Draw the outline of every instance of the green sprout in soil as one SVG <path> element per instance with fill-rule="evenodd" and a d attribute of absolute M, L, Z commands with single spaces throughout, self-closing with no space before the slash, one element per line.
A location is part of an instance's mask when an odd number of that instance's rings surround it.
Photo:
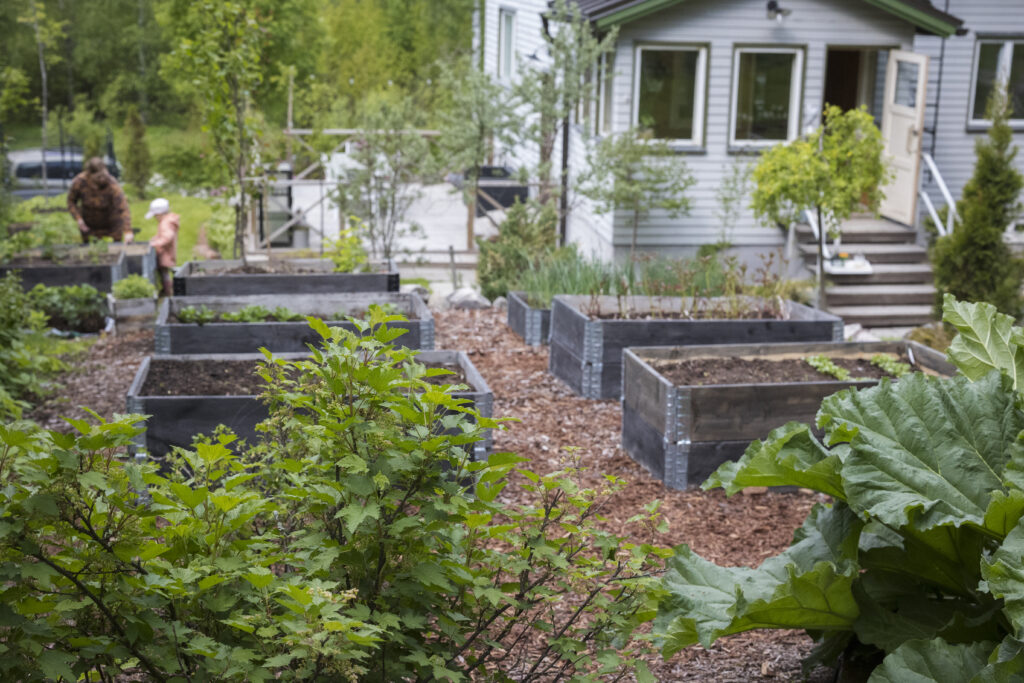
<path fill-rule="evenodd" d="M 900 378 L 911 372 L 911 365 L 901 362 L 896 358 L 887 354 L 877 354 L 871 358 L 871 363 L 886 373 L 896 378 Z"/>

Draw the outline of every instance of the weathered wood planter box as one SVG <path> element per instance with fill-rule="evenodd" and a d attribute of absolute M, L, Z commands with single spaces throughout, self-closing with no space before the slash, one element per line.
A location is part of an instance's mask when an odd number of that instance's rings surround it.
<path fill-rule="evenodd" d="M 251 442 L 256 439 L 255 426 L 268 417 L 268 409 L 256 394 L 238 395 L 179 395 L 173 396 L 145 395 L 146 381 L 153 361 L 180 363 L 182 373 L 190 373 L 190 366 L 198 361 L 217 360 L 251 361 L 254 366 L 265 357 L 259 353 L 244 354 L 156 355 L 144 359 L 126 395 L 127 412 L 150 415 L 145 432 L 136 437 L 136 448 L 156 457 L 165 456 L 174 446 L 189 447 L 196 434 L 212 434 L 218 425 L 228 426 L 241 438 Z M 454 397 L 466 399 L 485 417 L 492 417 L 494 395 L 464 352 L 439 350 L 421 352 L 417 357 L 418 361 L 429 364 L 457 364 L 462 368 L 469 390 L 454 393 Z M 491 430 L 487 430 L 486 439 L 474 445 L 474 459 L 484 459 L 492 443 Z M 305 358 L 309 354 L 299 353 L 274 354 L 289 359 Z"/>
<path fill-rule="evenodd" d="M 681 489 L 700 485 L 722 462 L 739 459 L 753 440 L 765 438 L 771 430 L 794 420 L 812 424 L 823 398 L 848 387 L 871 387 L 875 380 L 857 382 L 832 380 L 805 382 L 735 384 L 677 386 L 651 366 L 661 361 L 719 358 L 798 359 L 821 354 L 834 358 L 904 353 L 913 360 L 915 368 L 943 375 L 953 375 L 954 369 L 940 352 L 913 342 L 894 342 L 749 344 L 634 348 L 625 350 L 623 371 L 622 442 L 627 453 L 670 488 Z"/>
<path fill-rule="evenodd" d="M 33 288 L 37 283 L 47 286 L 63 286 L 89 284 L 101 292 L 110 292 L 114 283 L 128 275 L 125 253 L 102 255 L 99 263 L 92 262 L 84 247 L 72 250 L 71 255 L 83 254 L 83 262 L 54 263 L 45 261 L 20 264 L 16 262 L 0 265 L 0 277 L 11 271 L 20 271 L 23 287 L 26 291 Z"/>
<path fill-rule="evenodd" d="M 390 292 L 374 292 L 309 296 L 300 294 L 270 294 L 259 296 L 193 296 L 164 299 L 158 309 L 155 332 L 155 351 L 159 354 L 245 353 L 255 352 L 262 347 L 280 353 L 308 351 L 308 344 L 317 344 L 322 340 L 305 320 L 290 322 L 223 322 L 202 324 L 172 322 L 171 316 L 188 307 L 205 307 L 217 312 L 234 312 L 254 303 L 269 309 L 282 307 L 299 314 L 320 317 L 329 325 L 355 331 L 355 326 L 346 320 L 328 320 L 340 313 L 358 316 L 363 314 L 371 304 L 391 304 L 411 320 L 390 324 L 394 327 L 408 330 L 394 342 L 413 349 L 432 349 L 434 345 L 434 321 L 430 310 L 418 295 Z"/>
<path fill-rule="evenodd" d="M 136 274 L 140 275 L 152 281 L 156 271 L 156 256 L 155 249 L 145 240 L 128 244 L 118 243 L 112 243 L 109 247 L 110 254 L 121 251 L 125 252 L 127 275 Z"/>
<path fill-rule="evenodd" d="M 593 301 L 590 296 L 558 295 L 552 300 L 549 371 L 585 398 L 601 399 L 620 398 L 622 382 L 622 353 L 624 348 L 636 346 L 748 343 L 755 342 L 774 343 L 798 341 L 843 341 L 843 322 L 839 317 L 790 301 L 783 302 L 785 319 L 609 319 L 593 318 L 585 312 Z M 679 310 L 680 298 L 664 297 L 659 308 L 654 298 L 637 296 L 624 298 L 629 309 L 635 311 Z M 596 301 L 600 315 L 613 315 L 619 311 L 619 300 L 613 296 L 599 296 Z M 710 306 L 718 300 L 710 300 Z"/>
<path fill-rule="evenodd" d="M 527 293 L 523 292 L 508 292 L 507 324 L 515 333 L 523 338 L 526 344 L 537 346 L 549 343 L 551 309 L 534 308 L 529 305 Z"/>
<path fill-rule="evenodd" d="M 399 291 L 399 273 L 392 268 L 382 272 L 352 273 L 335 273 L 333 261 L 325 259 L 284 259 L 275 261 L 286 268 L 303 272 L 255 273 L 225 273 L 242 265 L 241 260 L 188 261 L 178 269 L 173 279 L 173 291 L 175 296 L 213 295 L 235 295 L 277 293 L 327 293 Z"/>
<path fill-rule="evenodd" d="M 152 328 L 155 321 L 157 306 L 157 299 L 152 297 L 125 299 L 117 299 L 111 294 L 107 294 L 107 306 L 111 317 L 113 317 L 119 330 L 131 329 Z"/>

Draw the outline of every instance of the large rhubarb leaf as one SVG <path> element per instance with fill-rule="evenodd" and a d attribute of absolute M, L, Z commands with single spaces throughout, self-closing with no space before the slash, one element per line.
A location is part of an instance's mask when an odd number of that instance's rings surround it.
<path fill-rule="evenodd" d="M 894 383 L 884 380 L 877 386 L 866 390 L 847 390 L 826 398 L 818 414 L 819 425 L 826 429 L 830 443 L 850 442 L 851 450 L 842 465 L 843 484 L 850 507 L 895 528 L 911 525 L 921 531 L 944 525 L 959 526 L 965 524 L 983 528 L 993 491 L 1005 489 L 1001 476 L 1016 438 L 1024 427 L 1024 414 L 1017 408 L 1008 377 L 993 372 L 973 383 L 963 375 L 948 379 L 916 374 Z"/>
<path fill-rule="evenodd" d="M 999 549 L 989 558 L 981 559 L 981 569 L 985 582 L 982 587 L 987 589 L 993 596 L 1004 599 L 1004 612 L 1012 623 L 1018 638 L 1024 637 L 1024 525 L 1019 525 L 1007 535 Z"/>
<path fill-rule="evenodd" d="M 854 559 L 861 523 L 844 504 L 831 508 L 820 506 L 798 531 L 793 545 L 781 555 L 769 559 L 757 569 L 718 566 L 701 558 L 683 545 L 670 560 L 662 585 L 666 596 L 659 605 L 654 631 L 662 640 L 663 653 L 668 656 L 682 648 L 699 642 L 708 648 L 718 637 L 757 628 L 804 628 L 823 631 L 849 630 L 858 615 L 858 608 L 852 594 L 852 585 L 858 573 Z"/>
<path fill-rule="evenodd" d="M 990 655 L 988 665 L 979 672 L 975 677 L 971 679 L 971 683 L 1018 683 L 1024 679 L 1024 643 L 1008 635 Z"/>
<path fill-rule="evenodd" d="M 953 645 L 937 637 L 931 640 L 913 640 L 905 643 L 888 655 L 870 677 L 868 683 L 969 683 L 973 677 L 986 667 L 989 654 L 994 649 L 994 643 L 987 642 Z"/>
<path fill-rule="evenodd" d="M 958 302 L 950 293 L 944 296 L 943 319 L 957 328 L 959 332 L 947 352 L 950 359 L 964 375 L 974 380 L 980 379 L 993 369 L 1004 371 L 1013 379 L 1014 390 L 1024 390 L 1024 340 L 1020 328 L 1013 327 L 1014 320 L 1009 316 L 998 312 L 993 305 L 986 303 Z"/>
<path fill-rule="evenodd" d="M 704 483 L 703 488 L 707 489 L 721 487 L 730 495 L 750 486 L 798 486 L 812 489 L 843 500 L 845 496 L 839 474 L 841 462 L 838 454 L 828 451 L 815 438 L 807 425 L 793 422 L 772 431 L 764 441 L 756 441 L 749 446 L 740 460 L 726 462 Z"/>

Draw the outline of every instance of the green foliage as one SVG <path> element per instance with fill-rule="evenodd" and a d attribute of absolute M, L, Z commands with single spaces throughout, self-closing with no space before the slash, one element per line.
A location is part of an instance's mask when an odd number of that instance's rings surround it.
<path fill-rule="evenodd" d="M 478 239 L 477 281 L 484 296 L 490 299 L 505 295 L 515 289 L 521 275 L 554 249 L 557 231 L 558 214 L 551 205 L 523 204 L 517 201 L 507 212 L 505 219 L 499 227 L 497 237 L 492 240 Z"/>
<path fill-rule="evenodd" d="M 685 193 L 696 181 L 680 158 L 666 142 L 653 140 L 648 132 L 635 129 L 602 137 L 588 153 L 587 171 L 578 178 L 578 191 L 595 202 L 597 210 L 604 213 L 620 209 L 630 212 L 632 231 L 630 259 L 634 260 L 640 222 L 654 209 L 662 210 L 671 218 L 688 213 L 691 204 Z"/>
<path fill-rule="evenodd" d="M 888 354 L 877 354 L 871 357 L 871 363 L 894 378 L 898 378 L 902 377 L 910 372 L 912 368 L 909 364 L 900 362 L 897 358 Z"/>
<path fill-rule="evenodd" d="M 204 305 L 197 308 L 190 306 L 181 309 L 174 315 L 180 323 L 190 324 L 194 323 L 200 325 L 213 322 L 217 319 L 218 314 Z"/>
<path fill-rule="evenodd" d="M 151 167 L 151 157 L 149 147 L 146 141 L 146 129 L 143 121 L 137 109 L 131 108 L 127 116 L 125 126 L 129 135 L 124 171 L 126 183 L 131 187 L 136 195 L 141 198 L 146 196 L 146 187 L 152 174 Z"/>
<path fill-rule="evenodd" d="M 185 135 L 176 145 L 167 147 L 156 153 L 153 166 L 162 177 L 173 187 L 189 191 L 222 187 L 230 183 L 229 170 L 225 168 L 217 154 L 203 136 Z"/>
<path fill-rule="evenodd" d="M 156 288 L 150 280 L 139 274 L 131 274 L 114 283 L 112 287 L 113 296 L 118 299 L 150 298 L 155 298 L 157 294 Z"/>
<path fill-rule="evenodd" d="M 864 108 L 844 112 L 836 106 L 828 106 L 824 114 L 824 124 L 810 134 L 788 143 L 775 145 L 762 154 L 753 172 L 754 188 L 751 205 L 756 216 L 768 224 L 788 227 L 791 223 L 801 221 L 803 211 L 821 208 L 831 232 L 836 231 L 840 222 L 862 205 L 876 211 L 882 196 L 881 188 L 887 178 L 887 171 L 882 157 L 883 141 L 870 113 Z"/>
<path fill-rule="evenodd" d="M 818 355 L 805 358 L 805 362 L 819 372 L 825 374 L 829 375 L 840 381 L 860 381 L 864 378 L 851 378 L 851 374 L 848 370 L 837 365 L 828 356 L 822 355 Z"/>
<path fill-rule="evenodd" d="M 277 322 L 287 322 L 303 320 L 304 316 L 298 313 L 296 313 L 282 306 L 277 306 L 270 314 Z"/>
<path fill-rule="evenodd" d="M 10 233 L 7 229 L 0 230 L 0 263 L 8 261 L 17 254 L 38 248 L 47 253 L 52 253 L 57 246 L 77 244 L 81 242 L 81 237 L 74 220 L 70 216 L 66 210 L 65 195 L 58 197 L 46 197 L 38 196 L 15 204 L 10 213 L 10 222 L 24 224 L 26 229 Z"/>
<path fill-rule="evenodd" d="M 752 165 L 738 158 L 727 166 L 723 166 L 723 175 L 715 194 L 718 205 L 718 209 L 714 213 L 722 224 L 721 241 L 728 243 L 732 241 L 732 233 L 745 207 L 744 202 L 748 195 L 753 170 Z"/>
<path fill-rule="evenodd" d="M 932 249 L 931 256 L 937 292 L 936 306 L 941 308 L 943 296 L 948 293 L 961 300 L 992 303 L 1000 311 L 1016 317 L 1021 313 L 1020 289 L 1024 275 L 1024 263 L 1012 253 L 1001 237 L 1007 227 L 1021 212 L 1020 195 L 1024 179 L 1014 162 L 1018 149 L 1013 143 L 1013 133 L 1008 123 L 1009 111 L 1004 90 L 996 88 L 988 104 L 988 117 L 993 120 L 987 138 L 975 142 L 976 162 L 974 173 L 963 189 L 962 198 L 956 205 L 960 222 L 951 234 L 938 238 Z"/>
<path fill-rule="evenodd" d="M 364 224 L 356 218 L 350 217 L 348 224 L 345 228 L 340 229 L 338 238 L 329 241 L 325 247 L 324 253 L 334 264 L 336 272 L 354 272 L 361 266 L 367 264 L 367 255 L 362 243 L 360 234 L 364 229 Z"/>
<path fill-rule="evenodd" d="M 106 306 L 105 296 L 89 284 L 53 287 L 38 284 L 28 293 L 32 308 L 44 314 L 48 325 L 59 329 L 83 332 L 97 332 L 103 328 Z"/>
<path fill-rule="evenodd" d="M 811 659 L 832 660 L 848 647 L 869 646 L 887 655 L 870 681 L 940 680 L 977 681 L 1013 680 L 1024 670 L 1024 654 L 1017 639 L 1024 628 L 1024 564 L 1020 563 L 1024 548 L 1024 454 L 1017 440 L 1024 426 L 1020 389 L 1024 333 L 990 305 L 963 303 L 946 296 L 946 320 L 962 332 L 949 354 L 962 373 L 949 379 L 917 373 L 867 389 L 848 389 L 825 399 L 816 418 L 825 438 L 819 442 L 809 426 L 790 423 L 751 445 L 740 461 L 724 464 L 705 484 L 705 488 L 722 487 L 731 495 L 749 486 L 801 485 L 831 496 L 833 503 L 817 503 L 788 550 L 755 569 L 717 567 L 682 546 L 670 563 L 654 628 L 667 654 L 698 641 L 707 646 L 723 635 L 758 628 L 806 628 L 820 644 Z"/>
<path fill-rule="evenodd" d="M 117 458 L 139 431 L 142 416 L 121 416 L 110 422 L 71 421 L 75 435 L 0 426 L 0 516 L 11 523 L 0 526 L 0 568 L 7 578 L 4 606 L 2 676 L 13 681 L 42 675 L 77 680 L 94 672 L 105 681 L 131 675 L 157 680 L 450 680 L 541 681 L 562 677 L 591 682 L 630 674 L 645 642 L 632 635 L 643 616 L 651 564 L 663 551 L 646 544 L 631 544 L 598 528 L 599 508 L 622 484 L 610 476 L 605 491 L 581 488 L 575 465 L 543 477 L 522 469 L 523 459 L 505 452 L 476 463 L 469 457 L 484 428 L 497 426 L 451 396 L 454 387 L 430 385 L 422 378 L 437 373 L 415 362 L 414 352 L 393 347 L 392 318 L 377 311 L 359 336 L 309 320 L 327 341 L 309 360 L 289 361 L 269 357 L 262 368 L 271 417 L 261 425 L 259 443 L 234 453 L 231 435 L 198 441 L 194 450 L 170 453 L 161 471 L 152 463 Z M 514 475 L 523 481 L 528 503 L 504 504 L 498 497 Z M 656 502 L 633 521 L 652 526 L 658 521 Z M 530 633 L 548 633 L 537 648 Z"/>
<path fill-rule="evenodd" d="M 80 96 L 75 99 L 75 107 L 70 111 L 64 106 L 55 108 L 55 117 L 50 119 L 49 139 L 58 139 L 55 120 L 62 119 L 64 128 L 71 144 L 82 147 L 83 161 L 95 156 L 103 158 L 106 133 L 103 123 L 99 120 L 99 114 L 86 97 Z"/>
<path fill-rule="evenodd" d="M 237 311 L 221 313 L 219 317 L 222 322 L 243 322 L 248 323 L 265 321 L 273 315 L 270 310 L 258 304 L 254 304 L 245 306 Z"/>
<path fill-rule="evenodd" d="M 529 304 L 537 308 L 550 308 L 553 296 L 561 294 L 600 296 L 616 293 L 622 282 L 628 282 L 628 269 L 615 264 L 581 256 L 574 246 L 554 251 L 549 257 L 540 259 L 520 274 L 513 289 L 520 289 L 526 293 Z"/>

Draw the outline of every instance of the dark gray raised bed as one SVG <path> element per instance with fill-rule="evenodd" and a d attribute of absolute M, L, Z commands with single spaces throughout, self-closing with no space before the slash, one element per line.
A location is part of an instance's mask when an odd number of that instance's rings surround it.
<path fill-rule="evenodd" d="M 136 447 L 154 456 L 165 456 L 174 446 L 189 447 L 196 434 L 212 434 L 217 426 L 223 424 L 229 427 L 241 438 L 253 442 L 257 436 L 255 426 L 268 417 L 268 408 L 257 395 L 189 396 L 148 396 L 143 393 L 151 362 L 157 360 L 181 363 L 181 373 L 189 373 L 189 364 L 199 360 L 248 360 L 254 363 L 265 358 L 261 353 L 243 354 L 155 355 L 144 359 L 126 395 L 127 412 L 150 415 L 145 432 L 135 439 Z M 494 395 L 464 352 L 439 350 L 422 352 L 416 357 L 422 363 L 459 364 L 471 389 L 453 393 L 456 398 L 468 399 L 483 416 L 492 417 Z M 474 459 L 484 458 L 492 443 L 491 430 L 487 430 L 485 440 L 474 444 Z M 306 358 L 308 354 L 274 354 L 278 357 L 290 359 Z"/>
<path fill-rule="evenodd" d="M 785 319 L 702 319 L 698 320 L 648 319 L 593 319 L 585 312 L 594 300 L 591 296 L 559 295 L 552 301 L 549 370 L 585 398 L 604 399 L 620 397 L 622 382 L 622 352 L 626 347 L 765 342 L 772 343 L 799 341 L 843 341 L 843 323 L 839 317 L 790 301 L 785 301 Z M 637 296 L 623 298 L 629 311 L 679 310 L 680 298 L 665 297 L 660 307 L 651 305 L 656 299 Z M 595 298 L 602 316 L 619 312 L 619 300 L 614 296 L 602 296 Z M 704 305 L 713 305 L 719 300 L 711 300 Z"/>
<path fill-rule="evenodd" d="M 101 292 L 110 292 L 114 283 L 127 275 L 127 265 L 124 253 L 117 253 L 106 258 L 104 263 L 52 263 L 8 264 L 0 265 L 0 277 L 11 271 L 20 271 L 23 287 L 26 291 L 38 284 L 49 286 L 64 286 L 89 284 Z M 73 249 L 72 253 L 86 253 L 84 247 Z"/>
<path fill-rule="evenodd" d="M 548 343 L 550 328 L 551 309 L 534 308 L 529 305 L 526 292 L 508 292 L 507 324 L 515 333 L 522 337 L 527 344 L 537 346 Z"/>
<path fill-rule="evenodd" d="M 223 273 L 228 270 L 242 266 L 240 260 L 188 261 L 177 270 L 173 279 L 174 296 L 213 295 L 235 295 L 277 293 L 327 293 L 399 291 L 399 273 L 392 268 L 382 272 L 354 273 L 335 273 L 333 261 L 325 259 L 281 259 L 276 261 L 291 267 L 314 272 L 294 273 Z"/>
<path fill-rule="evenodd" d="M 155 249 L 146 241 L 138 241 L 129 244 L 117 243 L 111 243 L 108 250 L 112 253 L 124 251 L 126 259 L 127 275 L 137 274 L 153 281 L 156 270 L 156 256 Z"/>
<path fill-rule="evenodd" d="M 765 438 L 771 430 L 792 421 L 812 423 L 823 399 L 847 387 L 871 387 L 877 382 L 843 382 L 836 380 L 805 382 L 689 386 L 676 386 L 651 366 L 659 361 L 739 357 L 772 359 L 801 358 L 822 353 L 831 357 L 873 355 L 877 353 L 902 353 L 908 349 L 918 369 L 926 369 L 938 374 L 951 375 L 955 371 L 941 353 L 913 342 L 892 342 L 755 344 L 630 348 L 624 352 L 624 392 L 622 410 L 622 443 L 627 453 L 670 488 L 681 489 L 700 485 L 722 462 L 739 459 L 753 440 Z"/>
<path fill-rule="evenodd" d="M 322 340 L 306 321 L 282 322 L 185 324 L 169 321 L 172 314 L 191 306 L 197 308 L 204 306 L 216 312 L 235 312 L 249 305 L 261 305 L 269 309 L 284 307 L 295 313 L 323 318 L 330 325 L 356 331 L 353 323 L 341 320 L 326 320 L 341 312 L 357 316 L 363 314 L 371 304 L 392 304 L 411 320 L 404 322 L 391 323 L 392 327 L 409 330 L 394 342 L 413 349 L 432 349 L 434 345 L 434 322 L 430 311 L 418 295 L 390 292 L 309 295 L 296 294 L 269 294 L 258 296 L 195 296 L 164 299 L 158 307 L 155 331 L 155 350 L 157 354 L 250 353 L 264 347 L 273 352 L 303 352 L 308 350 L 308 344 L 318 344 Z"/>

